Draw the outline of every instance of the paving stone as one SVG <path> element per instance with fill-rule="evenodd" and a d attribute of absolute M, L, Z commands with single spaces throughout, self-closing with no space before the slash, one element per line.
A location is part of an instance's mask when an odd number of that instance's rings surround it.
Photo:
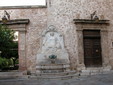
<path fill-rule="evenodd" d="M 63 80 L 48 80 L 42 79 L 44 80 L 32 79 L 14 79 L 0 80 L 0 85 L 113 85 L 113 73 L 109 73 L 107 74 L 103 74 L 99 75 L 91 76 L 82 77 L 69 79 Z"/>

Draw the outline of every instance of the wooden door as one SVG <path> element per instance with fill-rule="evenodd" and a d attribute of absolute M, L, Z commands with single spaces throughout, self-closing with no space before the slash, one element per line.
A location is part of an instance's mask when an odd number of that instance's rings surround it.
<path fill-rule="evenodd" d="M 101 40 L 100 35 L 100 31 L 93 31 L 95 32 L 91 31 L 84 31 L 84 62 L 86 67 L 97 67 L 102 66 L 102 62 L 101 51 L 101 45 L 100 38 Z"/>

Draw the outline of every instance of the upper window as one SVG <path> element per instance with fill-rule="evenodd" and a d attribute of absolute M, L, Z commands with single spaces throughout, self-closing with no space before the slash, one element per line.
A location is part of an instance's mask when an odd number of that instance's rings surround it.
<path fill-rule="evenodd" d="M 9 6 L 36 6 L 41 5 L 45 6 L 46 4 L 46 0 L 1 0 L 0 3 L 0 7 Z"/>

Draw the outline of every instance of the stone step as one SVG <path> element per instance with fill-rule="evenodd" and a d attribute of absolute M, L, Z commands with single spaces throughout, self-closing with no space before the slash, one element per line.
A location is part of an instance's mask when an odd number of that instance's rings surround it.
<path fill-rule="evenodd" d="M 65 75 L 59 74 L 54 75 L 56 74 L 46 74 L 34 76 L 33 75 L 28 77 L 28 78 L 33 79 L 69 79 L 75 77 L 79 78 L 77 77 L 79 77 L 79 73 L 71 73 L 67 74 L 63 74 Z"/>
<path fill-rule="evenodd" d="M 41 72 L 42 73 L 56 73 L 63 72 L 69 70 L 70 66 L 71 65 L 67 65 L 57 64 L 49 64 L 51 65 L 46 64 L 48 65 L 36 66 L 36 70 Z"/>
<path fill-rule="evenodd" d="M 75 74 L 77 72 L 75 71 L 71 71 L 69 72 L 65 72 L 53 73 L 42 73 L 36 75 L 38 76 L 62 76 L 66 75 Z"/>
<path fill-rule="evenodd" d="M 38 70 L 42 69 L 40 70 L 52 69 L 63 69 L 70 68 L 70 66 L 68 65 L 44 65 L 42 66 L 36 66 L 37 71 Z"/>
<path fill-rule="evenodd" d="M 19 78 L 23 78 L 24 77 L 23 72 L 0 72 L 0 79 L 8 79 Z"/>
<path fill-rule="evenodd" d="M 111 69 L 107 68 L 88 68 L 86 69 L 81 71 L 80 75 L 83 76 L 92 75 L 103 74 L 111 72 Z"/>
<path fill-rule="evenodd" d="M 41 70 L 41 73 L 61 73 L 65 71 L 62 69 L 52 69 L 46 70 L 48 69 L 44 70 Z M 38 73 L 38 72 L 37 71 L 37 73 Z"/>

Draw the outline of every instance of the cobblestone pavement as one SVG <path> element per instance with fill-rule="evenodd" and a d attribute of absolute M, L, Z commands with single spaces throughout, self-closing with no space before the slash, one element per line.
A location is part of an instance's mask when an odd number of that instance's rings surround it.
<path fill-rule="evenodd" d="M 107 73 L 109 74 L 104 74 L 93 76 L 82 77 L 70 79 L 58 80 L 42 80 L 36 79 L 38 80 L 34 79 L 0 79 L 0 85 L 113 85 L 113 73 Z"/>

